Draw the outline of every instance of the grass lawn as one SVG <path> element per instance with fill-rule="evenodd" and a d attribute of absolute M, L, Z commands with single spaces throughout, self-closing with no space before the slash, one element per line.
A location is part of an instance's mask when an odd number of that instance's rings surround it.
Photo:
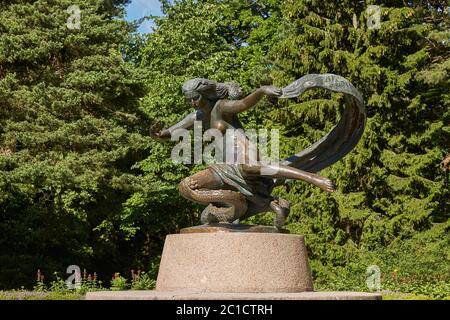
<path fill-rule="evenodd" d="M 394 292 L 390 292 L 392 293 L 383 294 L 383 300 L 450 300 L 450 295 L 447 297 L 443 299 L 437 299 L 430 296 L 418 294 L 406 293 Z"/>
<path fill-rule="evenodd" d="M 84 299 L 85 295 L 84 294 L 72 293 L 48 292 L 19 291 L 0 291 L 0 300 L 80 300 Z"/>
<path fill-rule="evenodd" d="M 20 291 L 0 291 L 0 300 L 81 300 L 85 299 L 85 295 L 77 293 L 46 292 Z M 429 296 L 423 295 L 419 295 L 408 293 L 390 292 L 388 293 L 383 293 L 383 300 L 433 300 L 433 298 Z M 445 300 L 450 300 L 450 296 L 444 299 Z"/>

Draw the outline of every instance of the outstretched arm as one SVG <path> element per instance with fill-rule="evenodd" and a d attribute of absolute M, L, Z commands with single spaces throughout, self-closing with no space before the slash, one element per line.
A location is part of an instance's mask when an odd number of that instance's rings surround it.
<path fill-rule="evenodd" d="M 196 113 L 198 113 L 195 111 L 186 116 L 185 118 L 174 125 L 155 134 L 156 139 L 157 138 L 164 139 L 168 139 L 170 138 L 173 131 L 177 129 L 190 129 L 192 128 L 197 117 Z"/>
<path fill-rule="evenodd" d="M 282 90 L 273 86 L 263 86 L 244 98 L 240 100 L 232 101 L 234 100 L 223 100 L 221 107 L 221 111 L 224 113 L 239 113 L 247 110 L 254 106 L 264 95 L 271 97 L 278 97 L 282 95 Z"/>

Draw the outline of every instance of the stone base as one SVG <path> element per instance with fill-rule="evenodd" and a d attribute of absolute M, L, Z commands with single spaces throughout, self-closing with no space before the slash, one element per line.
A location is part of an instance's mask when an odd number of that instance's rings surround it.
<path fill-rule="evenodd" d="M 168 235 L 165 241 L 155 291 L 111 291 L 87 292 L 86 300 L 381 300 L 381 293 L 349 292 L 314 292 L 308 258 L 303 236 L 278 233 L 263 227 L 242 225 L 234 226 L 220 224 L 184 229 L 185 233 Z"/>
<path fill-rule="evenodd" d="M 221 292 L 213 293 L 181 291 L 155 291 L 114 291 L 92 292 L 88 292 L 86 296 L 86 300 L 382 300 L 382 295 L 378 293 L 350 292 L 306 292 L 284 293 L 227 293 Z"/>
<path fill-rule="evenodd" d="M 356 292 L 314 292 L 307 254 L 303 236 L 263 231 L 264 227 L 252 226 L 247 227 L 215 225 L 190 228 L 185 233 L 168 235 L 164 246 L 155 291 L 113 291 L 89 292 L 86 296 L 86 300 L 381 300 L 381 294 Z"/>
<path fill-rule="evenodd" d="M 188 233 L 167 235 L 164 245 L 156 287 L 158 292 L 173 291 L 207 292 L 244 293 L 280 292 L 282 293 L 312 291 L 313 287 L 305 244 L 303 236 L 278 233 L 241 232 L 207 232 L 205 233 Z"/>

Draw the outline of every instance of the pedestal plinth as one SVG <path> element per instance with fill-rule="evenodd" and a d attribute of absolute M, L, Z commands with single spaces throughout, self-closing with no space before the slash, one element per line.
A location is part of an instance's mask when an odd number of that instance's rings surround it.
<path fill-rule="evenodd" d="M 222 224 L 182 229 L 181 234 L 167 235 L 164 247 L 155 291 L 108 291 L 87 293 L 86 299 L 91 300 L 381 300 L 381 293 L 349 292 L 314 292 L 308 258 L 303 236 L 281 233 L 272 227 Z"/>
<path fill-rule="evenodd" d="M 273 292 L 297 292 L 312 291 L 313 287 L 306 249 L 303 236 L 275 233 L 263 233 L 215 232 L 213 233 L 189 233 L 168 235 L 164 247 L 156 287 L 156 291 L 175 291 L 186 290 L 202 292 L 221 292 L 234 293 L 243 292 L 250 293 Z"/>

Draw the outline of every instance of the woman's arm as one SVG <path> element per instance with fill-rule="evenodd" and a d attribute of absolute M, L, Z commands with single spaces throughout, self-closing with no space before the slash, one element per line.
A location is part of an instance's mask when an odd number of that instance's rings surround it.
<path fill-rule="evenodd" d="M 221 112 L 226 113 L 239 113 L 247 110 L 254 106 L 261 98 L 265 95 L 272 97 L 278 97 L 282 95 L 282 90 L 273 86 L 263 86 L 244 98 L 240 100 L 232 101 L 234 100 L 223 100 L 221 106 Z"/>
<path fill-rule="evenodd" d="M 186 116 L 185 118 L 167 129 L 161 130 L 161 131 L 154 134 L 155 138 L 164 139 L 168 139 L 170 138 L 173 131 L 177 129 L 190 129 L 192 128 L 197 117 L 197 111 L 195 111 Z"/>

